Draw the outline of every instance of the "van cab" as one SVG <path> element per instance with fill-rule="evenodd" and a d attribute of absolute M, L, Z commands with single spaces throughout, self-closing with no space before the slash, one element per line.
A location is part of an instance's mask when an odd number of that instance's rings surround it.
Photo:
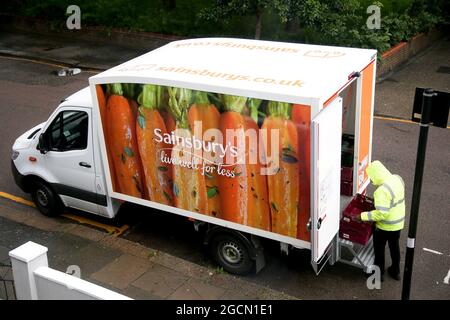
<path fill-rule="evenodd" d="M 92 116 L 92 101 L 90 91 L 88 87 L 75 93 L 62 101 L 46 122 L 39 124 L 17 138 L 12 148 L 12 171 L 16 182 L 23 191 L 31 193 L 33 200 L 40 211 L 49 216 L 54 216 L 60 213 L 62 206 L 69 207 L 112 218 L 116 215 L 118 204 L 114 205 L 114 201 L 106 195 L 105 180 L 98 145 L 98 140 L 94 135 L 94 124 Z"/>

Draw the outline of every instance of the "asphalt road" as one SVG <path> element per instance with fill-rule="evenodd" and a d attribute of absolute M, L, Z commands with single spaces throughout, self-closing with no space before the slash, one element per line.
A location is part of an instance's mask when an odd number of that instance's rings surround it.
<path fill-rule="evenodd" d="M 10 149 L 15 138 L 34 125 L 46 120 L 61 99 L 73 92 L 86 86 L 89 73 L 84 73 L 68 78 L 60 78 L 53 73 L 58 67 L 15 60 L 0 57 L 0 164 L 0 191 L 30 199 L 14 184 L 10 171 Z M 449 146 L 450 130 L 431 128 L 430 132 L 426 170 L 424 181 L 411 297 L 418 299 L 450 299 L 450 285 L 443 282 L 450 268 L 450 202 L 449 198 L 450 182 L 450 150 Z M 266 285 L 272 288 L 303 299 L 396 299 L 400 297 L 401 283 L 388 279 L 383 284 L 382 290 L 368 290 L 366 286 L 366 277 L 361 270 L 345 265 L 326 266 L 319 276 L 315 275 L 309 263 L 310 256 L 308 251 L 297 251 L 287 257 L 281 256 L 275 243 L 269 241 L 265 243 L 267 267 L 256 275 L 247 276 L 247 280 Z M 124 237 L 203 265 L 211 265 L 212 263 L 201 244 L 201 238 L 185 218 L 159 213 L 128 206 L 122 213 L 124 217 L 132 226 Z M 411 202 L 411 198 L 418 130 L 418 125 L 382 120 L 374 120 L 374 134 L 373 157 L 382 161 L 394 172 L 400 174 L 405 180 L 407 187 L 407 207 Z M 407 231 L 406 227 L 401 240 L 403 257 Z M 398 95 L 411 94 L 404 92 L 397 92 Z"/>

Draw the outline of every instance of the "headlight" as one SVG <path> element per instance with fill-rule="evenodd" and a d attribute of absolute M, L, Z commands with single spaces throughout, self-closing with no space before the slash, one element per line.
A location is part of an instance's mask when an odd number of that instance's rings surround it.
<path fill-rule="evenodd" d="M 20 151 L 12 150 L 11 157 L 12 160 L 16 160 L 18 157 L 20 153 L 18 152 Z"/>

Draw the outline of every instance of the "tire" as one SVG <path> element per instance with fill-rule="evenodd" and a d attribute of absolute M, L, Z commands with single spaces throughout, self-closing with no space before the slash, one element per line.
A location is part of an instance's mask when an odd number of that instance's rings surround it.
<path fill-rule="evenodd" d="M 44 215 L 50 217 L 55 217 L 61 214 L 63 209 L 63 206 L 57 194 L 45 183 L 39 181 L 35 181 L 33 185 L 32 194 L 32 198 L 38 210 Z"/>
<path fill-rule="evenodd" d="M 222 234 L 215 235 L 211 243 L 212 255 L 217 264 L 221 266 L 226 271 L 232 274 L 241 275 L 248 274 L 253 269 L 255 264 L 254 260 L 250 258 L 249 250 L 245 244 L 237 237 L 230 234 Z"/>

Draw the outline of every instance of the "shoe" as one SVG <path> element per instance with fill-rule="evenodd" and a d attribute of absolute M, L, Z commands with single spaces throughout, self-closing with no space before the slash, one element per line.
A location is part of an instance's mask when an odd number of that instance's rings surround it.
<path fill-rule="evenodd" d="M 390 277 L 397 281 L 400 281 L 401 279 L 401 278 L 399 273 L 395 273 L 393 272 L 391 267 L 389 267 L 387 271 Z"/>

